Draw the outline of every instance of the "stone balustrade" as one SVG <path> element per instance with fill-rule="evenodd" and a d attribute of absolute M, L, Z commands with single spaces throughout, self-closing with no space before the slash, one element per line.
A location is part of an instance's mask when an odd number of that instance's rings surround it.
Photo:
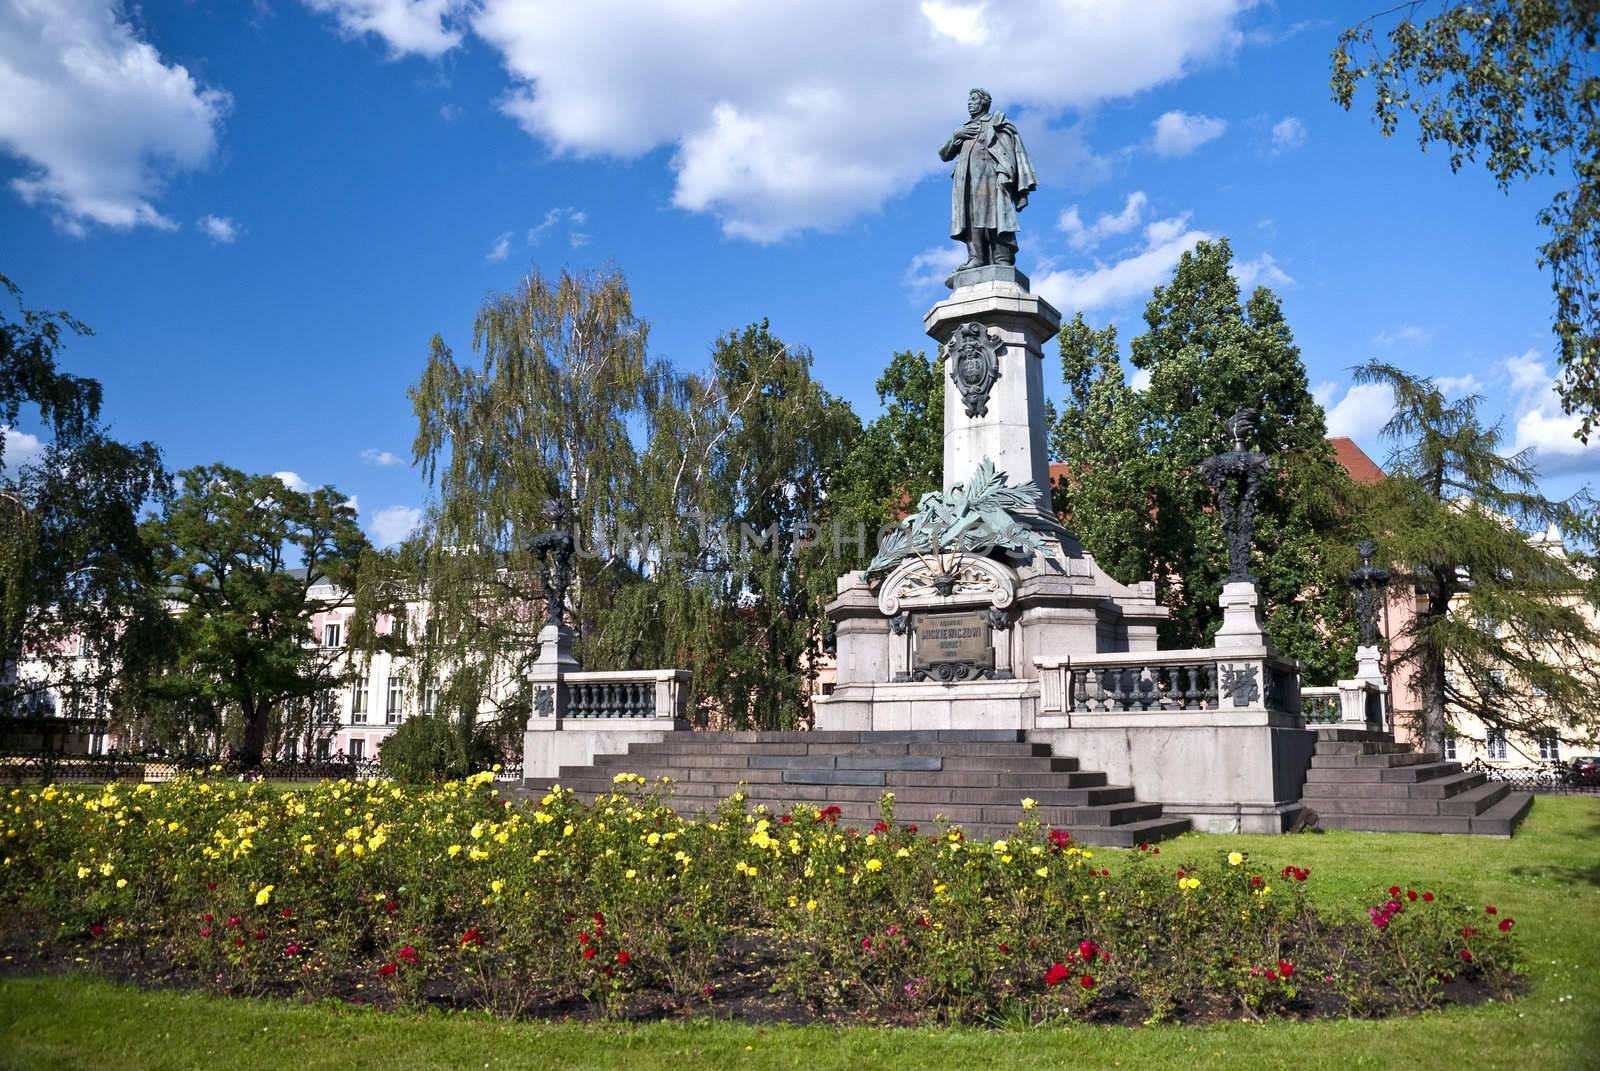
<path fill-rule="evenodd" d="M 1042 675 L 1041 715 L 1253 709 L 1298 715 L 1300 711 L 1297 664 L 1272 652 L 1214 648 L 1185 650 L 1039 657 L 1034 660 Z"/>
<path fill-rule="evenodd" d="M 655 718 L 659 717 L 678 718 L 683 717 L 690 674 L 685 670 L 666 669 L 661 670 L 599 672 L 572 672 L 561 674 L 560 685 L 564 690 L 564 717 L 575 719 Z"/>
<path fill-rule="evenodd" d="M 1301 694 L 1303 716 L 1307 724 L 1332 724 L 1341 721 L 1341 708 L 1340 689 L 1335 686 L 1302 686 Z"/>

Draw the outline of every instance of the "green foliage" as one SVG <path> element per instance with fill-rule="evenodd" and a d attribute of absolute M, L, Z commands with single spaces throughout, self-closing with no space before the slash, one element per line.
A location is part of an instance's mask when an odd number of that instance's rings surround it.
<path fill-rule="evenodd" d="M 1349 110 L 1361 82 L 1371 81 L 1374 114 L 1385 137 L 1393 134 L 1405 114 L 1417 119 L 1420 146 L 1444 145 L 1453 171 L 1479 159 L 1503 190 L 1517 181 L 1553 176 L 1562 187 L 1537 217 L 1550 236 L 1539 250 L 1539 264 L 1550 269 L 1555 302 L 1554 329 L 1565 374 L 1558 383 L 1566 408 L 1582 417 L 1580 434 L 1587 437 L 1600 417 L 1600 148 L 1600 69 L 1595 65 L 1600 9 L 1592 0 L 1475 0 L 1442 4 L 1438 13 L 1418 24 L 1412 17 L 1420 3 L 1401 4 L 1343 31 L 1332 55 L 1333 99 Z M 1388 30 L 1384 47 L 1373 43 L 1377 20 L 1397 11 L 1404 13 Z"/>
<path fill-rule="evenodd" d="M 1344 575 L 1351 563 L 1344 502 L 1352 483 L 1333 458 L 1321 409 L 1310 394 L 1304 365 L 1274 292 L 1261 286 L 1243 304 L 1231 268 L 1231 250 L 1226 241 L 1202 242 L 1182 256 L 1171 283 L 1156 289 L 1144 313 L 1147 331 L 1132 342 L 1132 363 L 1151 377 L 1147 389 L 1135 392 L 1123 381 L 1114 329 L 1092 330 L 1080 314 L 1062 329 L 1060 342 L 1067 397 L 1051 437 L 1056 457 L 1069 467 L 1055 491 L 1055 505 L 1102 567 L 1124 584 L 1154 578 L 1159 597 L 1173 614 L 1163 630 L 1163 647 L 1205 647 L 1222 619 L 1218 601 L 1227 565 L 1219 518 L 1198 466 L 1207 456 L 1232 447 L 1224 421 L 1241 406 L 1260 411 L 1256 444 L 1275 458 L 1256 511 L 1254 570 L 1264 602 L 1267 632 L 1280 649 L 1304 662 L 1307 683 L 1329 682 L 1353 667 L 1354 631 Z"/>
<path fill-rule="evenodd" d="M 356 566 L 368 544 L 346 499 L 330 486 L 305 493 L 290 489 L 272 475 L 249 475 L 220 464 L 183 470 L 181 491 L 167 502 L 161 516 L 146 523 L 146 538 L 154 549 L 159 589 L 175 606 L 176 639 L 173 659 L 150 685 L 155 702 L 213 712 L 233 736 L 236 757 L 247 764 L 261 761 L 275 735 L 309 731 L 309 724 L 287 725 L 287 716 L 295 711 L 308 718 L 317 697 L 347 680 L 354 667 L 336 668 L 337 654 L 312 646 L 312 616 L 336 606 L 339 590 L 354 590 Z"/>
<path fill-rule="evenodd" d="M 146 502 L 170 490 L 158 449 L 150 443 L 123 444 L 106 437 L 98 425 L 101 385 L 57 370 L 56 355 L 66 333 L 89 334 L 89 329 L 65 313 L 44 313 L 22 308 L 20 323 L 0 315 L 0 661 L 25 648 L 44 665 L 45 673 L 29 682 L 0 681 L 0 713 L 40 711 L 50 689 L 63 697 L 62 715 L 98 713 L 117 719 L 129 718 L 130 698 L 162 647 L 165 614 L 150 585 L 151 554 L 139 535 L 137 515 Z M 5 430 L 16 422 L 25 405 L 36 408 L 50 437 L 37 463 L 4 465 Z M 0 283 L 15 298 L 21 293 L 2 275 Z"/>
<path fill-rule="evenodd" d="M 1449 402 L 1432 380 L 1374 361 L 1356 370 L 1358 382 L 1385 384 L 1394 390 L 1397 411 L 1382 433 L 1394 446 L 1386 480 L 1366 491 L 1367 516 L 1383 558 L 1392 563 L 1395 585 L 1416 592 L 1416 612 L 1392 651 L 1395 667 L 1410 676 L 1422 700 L 1420 734 L 1438 743 L 1458 713 L 1468 713 L 1487 725 L 1530 736 L 1560 726 L 1571 726 L 1577 744 L 1589 744 L 1600 731 L 1600 666 L 1594 655 L 1600 648 L 1600 572 L 1592 550 L 1600 536 L 1600 514 L 1587 491 L 1557 502 L 1542 495 L 1528 454 L 1501 455 L 1501 430 L 1479 423 L 1476 396 Z"/>
<path fill-rule="evenodd" d="M 462 369 L 439 340 L 412 398 L 420 422 L 415 456 L 440 489 L 440 502 L 420 537 L 366 569 L 356 610 L 364 623 L 390 613 L 401 622 L 392 636 L 425 658 L 425 673 L 454 679 L 468 666 L 504 667 L 477 675 L 479 694 L 462 697 L 460 712 L 526 710 L 525 667 L 536 654 L 541 617 L 527 611 L 537 583 L 528 540 L 549 525 L 542 506 L 552 498 L 564 502 L 580 546 L 571 604 L 579 659 L 591 669 L 684 666 L 695 671 L 691 704 L 740 725 L 791 726 L 803 713 L 824 595 L 836 570 L 820 566 L 832 550 L 817 528 L 827 504 L 823 486 L 858 427 L 852 413 L 812 379 L 810 355 L 775 338 L 764 322 L 717 339 L 707 370 L 685 374 L 647 356 L 647 325 L 634 316 L 625 280 L 615 273 L 545 282 L 535 274 L 515 293 L 492 297 L 478 318 L 475 339 L 482 366 Z M 413 595 L 427 599 L 429 622 L 404 622 L 404 602 Z M 379 645 L 376 630 L 363 625 L 359 636 L 370 649 Z"/>
<path fill-rule="evenodd" d="M 941 357 L 906 350 L 895 354 L 875 384 L 883 412 L 863 428 L 828 485 L 831 514 L 852 536 L 861 535 L 861 550 L 843 561 L 843 568 L 861 568 L 876 552 L 876 534 L 903 516 L 925 494 L 943 488 L 943 414 L 945 385 Z"/>
<path fill-rule="evenodd" d="M 472 724 L 464 734 L 459 723 L 446 716 L 436 715 L 419 715 L 407 719 L 382 741 L 379 752 L 380 764 L 385 775 L 400 781 L 416 784 L 459 779 L 496 761 L 497 753 L 486 731 Z"/>
<path fill-rule="evenodd" d="M 642 463 L 645 476 L 640 508 L 663 551 L 646 571 L 647 584 L 632 592 L 634 612 L 628 625 L 611 633 L 613 641 L 654 635 L 660 654 L 695 669 L 694 696 L 730 726 L 773 729 L 793 726 L 806 712 L 815 651 L 820 643 L 824 605 L 839 569 L 828 517 L 827 478 L 838 466 L 860 425 L 847 405 L 824 390 L 811 375 L 811 355 L 774 337 L 765 321 L 717 339 L 708 371 L 684 377 L 677 398 L 657 410 L 654 432 Z"/>

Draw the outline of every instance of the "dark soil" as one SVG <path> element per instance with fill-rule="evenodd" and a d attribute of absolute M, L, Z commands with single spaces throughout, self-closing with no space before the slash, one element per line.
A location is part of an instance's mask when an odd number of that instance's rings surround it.
<path fill-rule="evenodd" d="M 152 990 L 196 991 L 297 1000 L 331 999 L 351 1004 L 389 1009 L 416 1006 L 459 1011 L 485 1007 L 480 980 L 464 974 L 432 973 L 409 1003 L 399 999 L 368 973 L 349 972 L 319 979 L 314 987 L 288 981 L 239 986 L 171 958 L 163 944 L 86 938 L 80 941 L 23 941 L 13 926 L 0 933 L 0 977 L 86 974 Z M 758 933 L 741 937 L 728 951 L 722 971 L 711 982 L 711 995 L 686 1003 L 665 989 L 645 989 L 629 994 L 609 1018 L 613 1021 L 638 1022 L 710 1018 L 757 1024 L 918 1026 L 937 1020 L 933 1013 L 908 1007 L 882 1007 L 865 1003 L 815 1006 L 776 986 L 781 959 L 775 942 Z M 516 1002 L 514 1017 L 554 1022 L 598 1021 L 608 1017 L 600 1004 L 569 995 L 535 992 Z M 1101 993 L 1083 1017 L 1094 1024 L 1136 1026 L 1148 1021 L 1152 1009 L 1143 998 L 1128 992 Z M 1194 1025 L 1259 1018 L 1237 1002 L 1219 998 L 1214 1001 L 1190 1001 L 1169 1009 L 1165 1021 Z M 1275 1019 L 1310 1020 L 1348 1017 L 1353 1010 L 1339 997 L 1315 992 L 1269 1014 Z M 1497 996 L 1479 978 L 1461 974 L 1442 988 L 1440 1004 L 1474 1006 Z M 1368 1014 L 1403 1014 L 1402 1008 L 1367 1009 Z"/>

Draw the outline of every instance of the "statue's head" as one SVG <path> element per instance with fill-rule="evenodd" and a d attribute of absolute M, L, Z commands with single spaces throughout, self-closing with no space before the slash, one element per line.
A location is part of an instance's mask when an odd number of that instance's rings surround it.
<path fill-rule="evenodd" d="M 974 88 L 969 92 L 968 105 L 969 115 L 975 117 L 988 111 L 992 103 L 992 96 L 981 88 Z"/>

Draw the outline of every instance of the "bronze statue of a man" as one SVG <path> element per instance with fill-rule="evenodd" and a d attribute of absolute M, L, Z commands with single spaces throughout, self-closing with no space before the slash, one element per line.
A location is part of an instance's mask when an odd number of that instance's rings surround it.
<path fill-rule="evenodd" d="M 956 161 L 953 170 L 951 237 L 967 244 L 969 256 L 957 271 L 994 264 L 1014 265 L 1017 248 L 1017 211 L 1026 206 L 1029 194 L 1037 188 L 1037 178 L 1016 128 L 999 112 L 990 113 L 991 95 L 977 87 L 968 96 L 969 121 L 951 136 L 938 152 L 942 161 Z"/>

